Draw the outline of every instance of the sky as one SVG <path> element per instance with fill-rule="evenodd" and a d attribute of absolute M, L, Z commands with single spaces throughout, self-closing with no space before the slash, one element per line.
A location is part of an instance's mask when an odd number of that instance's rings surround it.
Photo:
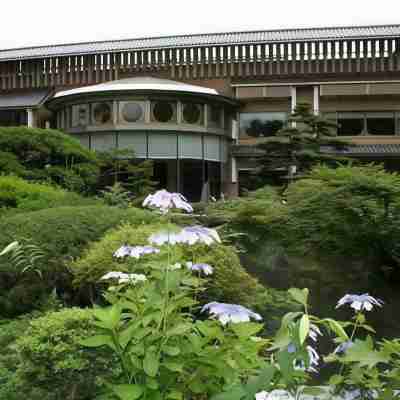
<path fill-rule="evenodd" d="M 4 49 L 51 44 L 123 39 L 181 34 L 235 31 L 280 29 L 309 27 L 384 24 L 400 24 L 400 0 L 297 0 L 228 0 L 110 0 L 46 0 L 34 1 L 30 0 L 10 1 L 3 0 L 1 6 L 0 37 L 0 49 Z"/>

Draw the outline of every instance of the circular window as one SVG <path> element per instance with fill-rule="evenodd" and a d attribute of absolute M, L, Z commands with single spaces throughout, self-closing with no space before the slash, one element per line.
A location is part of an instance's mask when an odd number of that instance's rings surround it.
<path fill-rule="evenodd" d="M 143 110 L 141 105 L 136 103 L 126 103 L 123 107 L 122 111 L 122 115 L 125 121 L 130 122 L 135 122 L 141 119 L 143 114 Z"/>
<path fill-rule="evenodd" d="M 110 122 L 112 113 L 110 105 L 106 103 L 100 103 L 95 105 L 93 112 L 93 117 L 96 123 L 99 124 L 104 124 L 108 122 Z"/>
<path fill-rule="evenodd" d="M 201 112 L 201 106 L 197 104 L 189 103 L 184 105 L 183 112 L 183 117 L 184 121 L 191 124 L 195 124 L 200 122 Z"/>
<path fill-rule="evenodd" d="M 153 110 L 153 115 L 155 120 L 159 122 L 167 122 L 171 121 L 174 115 L 174 108 L 173 104 L 164 101 L 161 101 L 154 103 Z"/>

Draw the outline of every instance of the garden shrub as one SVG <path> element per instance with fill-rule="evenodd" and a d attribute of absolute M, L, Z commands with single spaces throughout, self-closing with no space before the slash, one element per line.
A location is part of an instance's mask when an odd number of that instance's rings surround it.
<path fill-rule="evenodd" d="M 58 400 L 63 398 L 77 400 L 87 400 L 95 398 L 97 390 L 101 385 L 105 377 L 110 378 L 115 370 L 113 360 L 109 355 L 105 357 L 101 351 L 84 348 L 80 345 L 80 341 L 88 335 L 94 332 L 94 328 L 91 324 L 91 311 L 77 308 L 72 308 L 48 313 L 30 321 L 28 329 L 25 321 L 23 325 L 25 330 L 14 343 L 12 351 L 18 357 L 14 362 L 14 376 L 6 382 L 5 386 L 0 391 L 0 399 L 12 400 L 13 391 L 17 391 L 20 400 L 21 395 L 32 400 Z"/>
<path fill-rule="evenodd" d="M 278 291 L 264 287 L 241 266 L 239 258 L 233 247 L 220 244 L 209 246 L 197 244 L 192 246 L 184 246 L 180 245 L 174 246 L 174 253 L 170 263 L 179 262 L 183 260 L 208 263 L 216 269 L 207 291 L 207 298 L 228 302 L 235 302 L 250 306 L 265 314 L 278 309 L 286 310 L 288 306 L 287 297 Z M 70 266 L 74 277 L 74 283 L 77 287 L 84 288 L 96 286 L 105 287 L 98 282 L 100 278 L 109 271 L 127 271 L 144 267 L 147 260 L 159 260 L 166 257 L 166 246 L 161 246 L 161 252 L 138 260 L 132 259 L 126 259 L 122 261 L 113 257 L 113 253 L 122 245 L 126 243 L 133 245 L 143 245 L 148 244 L 148 239 L 151 234 L 161 231 L 165 231 L 167 226 L 165 221 L 141 226 L 126 224 L 109 232 L 99 241 L 91 244 L 81 257 Z M 171 225 L 170 229 L 175 230 L 179 228 L 175 225 Z"/>
<path fill-rule="evenodd" d="M 0 258 L 0 315 L 6 315 L 10 316 L 31 310 L 40 299 L 40 296 L 55 287 L 62 293 L 71 291 L 70 275 L 64 266 L 66 262 L 79 256 L 83 248 L 93 241 L 97 240 L 109 229 L 125 221 L 129 221 L 134 224 L 150 223 L 154 218 L 152 214 L 143 210 L 133 208 L 123 209 L 115 207 L 103 206 L 85 206 L 83 207 L 61 207 L 7 216 L 3 217 L 0 221 L 0 248 L 2 249 L 15 240 L 31 239 L 44 253 L 43 264 L 43 280 L 34 273 L 25 276 L 17 275 L 15 269 L 10 263 L 9 258 L 5 256 Z"/>
<path fill-rule="evenodd" d="M 16 176 L 0 176 L 0 207 L 16 209 L 19 211 L 34 211 L 49 208 L 66 206 L 89 205 L 99 203 L 99 201 L 92 199 L 83 197 L 75 193 L 71 192 L 52 186 L 46 184 L 29 182 Z"/>

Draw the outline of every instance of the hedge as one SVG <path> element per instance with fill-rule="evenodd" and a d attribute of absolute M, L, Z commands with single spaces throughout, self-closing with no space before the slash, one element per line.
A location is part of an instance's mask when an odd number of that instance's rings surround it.
<path fill-rule="evenodd" d="M 41 248 L 46 255 L 42 261 L 44 268 L 44 279 L 40 279 L 35 275 L 16 275 L 14 270 L 7 257 L 0 258 L 0 315 L 10 316 L 31 310 L 42 294 L 54 286 L 61 290 L 70 290 L 70 276 L 63 267 L 66 262 L 79 256 L 83 248 L 91 242 L 99 239 L 109 229 L 125 221 L 129 221 L 134 224 L 143 224 L 153 222 L 154 216 L 149 212 L 134 208 L 123 209 L 115 207 L 103 206 L 86 206 L 82 207 L 62 207 L 17 214 L 0 218 L 0 250 L 14 240 L 31 239 L 33 243 Z"/>
<path fill-rule="evenodd" d="M 101 202 L 92 198 L 85 198 L 75 193 L 71 192 L 46 184 L 29 182 L 21 178 L 14 176 L 0 176 L 0 208 L 14 209 L 17 211 L 34 211 L 49 208 L 66 206 L 89 205 L 93 205 Z"/>

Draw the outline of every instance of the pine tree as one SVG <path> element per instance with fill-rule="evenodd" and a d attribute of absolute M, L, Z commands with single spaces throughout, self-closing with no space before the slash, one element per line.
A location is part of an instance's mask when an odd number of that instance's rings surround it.
<path fill-rule="evenodd" d="M 335 164 L 346 159 L 322 150 L 321 146 L 330 146 L 337 150 L 346 147 L 347 142 L 336 138 L 336 132 L 337 125 L 320 115 L 315 115 L 311 110 L 311 106 L 307 103 L 299 103 L 290 117 L 289 117 L 287 126 L 278 131 L 275 136 L 269 138 L 264 142 L 257 146 L 266 152 L 260 161 L 261 167 L 260 174 L 262 180 L 274 173 L 278 172 L 278 175 L 284 175 L 284 179 L 289 180 L 301 176 L 315 165 L 321 163 Z"/>

